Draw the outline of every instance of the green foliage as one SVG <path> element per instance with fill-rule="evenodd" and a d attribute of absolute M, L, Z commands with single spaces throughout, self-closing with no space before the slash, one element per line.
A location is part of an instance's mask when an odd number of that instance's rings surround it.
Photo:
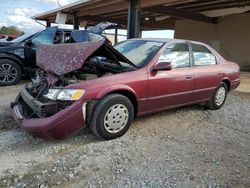
<path fill-rule="evenodd" d="M 17 27 L 13 26 L 8 27 L 4 26 L 2 26 L 0 30 L 0 34 L 9 35 L 23 35 L 24 33 L 24 32 L 19 30 Z"/>

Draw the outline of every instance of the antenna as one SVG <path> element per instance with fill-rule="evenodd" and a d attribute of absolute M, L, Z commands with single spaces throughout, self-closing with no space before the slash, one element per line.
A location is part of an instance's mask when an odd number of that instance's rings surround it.
<path fill-rule="evenodd" d="M 57 0 L 58 5 L 61 7 L 62 7 L 62 6 L 59 1 L 60 0 Z"/>

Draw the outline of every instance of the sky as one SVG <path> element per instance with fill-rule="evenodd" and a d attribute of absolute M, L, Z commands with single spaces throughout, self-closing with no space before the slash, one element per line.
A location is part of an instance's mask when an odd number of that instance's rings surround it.
<path fill-rule="evenodd" d="M 57 0 L 0 0 L 0 27 L 5 26 L 15 26 L 19 29 L 27 33 L 34 32 L 38 31 L 44 28 L 43 26 L 37 23 L 33 20 L 30 17 L 40 13 L 48 11 L 59 7 Z M 61 5 L 65 5 L 77 1 L 75 0 L 59 0 L 59 1 Z"/>
<path fill-rule="evenodd" d="M 37 14 L 51 10 L 59 7 L 58 2 L 59 1 L 60 5 L 66 5 L 74 2 L 78 0 L 75 0 L 0 0 L 0 27 L 5 26 L 15 26 L 26 33 L 33 33 L 38 31 L 44 29 L 44 26 L 40 25 L 30 18 Z M 142 33 L 142 37 L 154 37 L 169 38 L 173 38 L 174 32 L 174 31 L 169 30 L 165 30 L 163 31 L 150 31 L 144 32 Z"/>

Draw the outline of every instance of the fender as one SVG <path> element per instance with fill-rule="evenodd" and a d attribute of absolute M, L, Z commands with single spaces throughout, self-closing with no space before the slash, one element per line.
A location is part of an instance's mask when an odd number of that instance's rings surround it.
<path fill-rule="evenodd" d="M 126 85 L 115 85 L 107 87 L 106 87 L 100 92 L 99 92 L 95 94 L 90 94 L 83 100 L 89 101 L 84 103 L 83 105 L 83 110 L 85 107 L 86 114 L 84 115 L 85 117 L 85 123 L 89 124 L 91 119 L 92 113 L 98 101 L 105 96 L 111 93 L 119 92 L 120 91 L 124 91 L 129 92 L 135 96 L 135 100 L 139 99 L 138 98 L 135 91 L 130 87 Z M 86 105 L 84 105 L 84 104 L 88 104 Z"/>
<path fill-rule="evenodd" d="M 138 97 L 136 93 L 132 88 L 127 85 L 112 85 L 114 86 L 110 86 L 104 89 L 100 92 L 98 93 L 96 97 L 97 99 L 102 98 L 106 95 L 110 93 L 112 93 L 118 91 L 127 91 L 131 93 L 138 99 Z"/>
<path fill-rule="evenodd" d="M 231 84 L 231 79 L 227 76 L 224 76 L 221 80 L 221 81 L 228 80 Z"/>
<path fill-rule="evenodd" d="M 13 61 L 17 63 L 21 68 L 24 73 L 24 71 L 25 70 L 23 62 L 24 60 L 17 56 L 13 54 L 9 53 L 0 53 L 0 59 L 8 59 Z"/>

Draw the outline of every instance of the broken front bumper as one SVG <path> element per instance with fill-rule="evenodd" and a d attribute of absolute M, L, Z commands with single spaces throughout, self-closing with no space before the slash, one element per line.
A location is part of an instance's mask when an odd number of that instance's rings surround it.
<path fill-rule="evenodd" d="M 23 108 L 21 103 L 25 103 L 29 108 L 31 110 L 30 113 L 41 112 L 43 107 L 47 106 L 41 103 L 34 98 L 27 92 L 25 88 L 20 92 L 14 103 L 11 103 L 12 114 L 15 120 L 19 126 L 27 132 L 34 136 L 42 138 L 53 139 L 62 139 L 71 135 L 77 132 L 81 129 L 85 127 L 85 125 L 82 110 L 82 102 L 78 101 L 72 104 L 64 109 L 49 117 L 27 118 L 27 113 L 25 117 L 21 109 Z"/>

